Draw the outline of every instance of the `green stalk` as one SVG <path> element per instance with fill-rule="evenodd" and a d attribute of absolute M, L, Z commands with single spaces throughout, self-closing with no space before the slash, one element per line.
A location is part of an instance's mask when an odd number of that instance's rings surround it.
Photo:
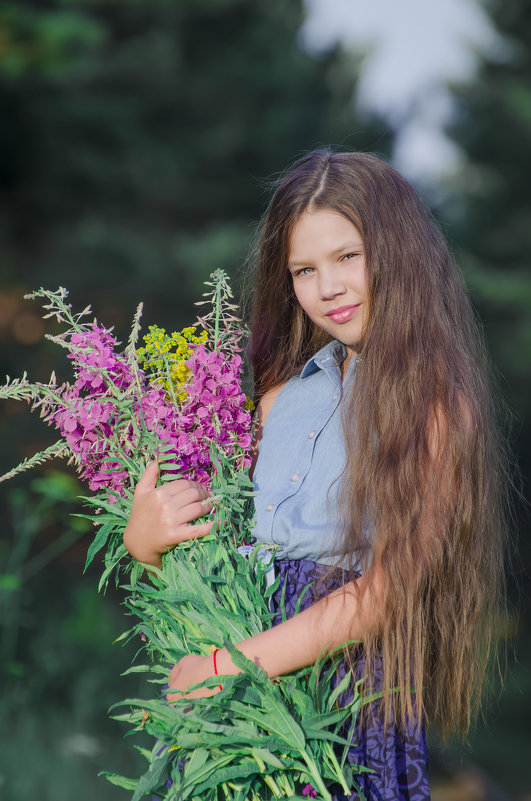
<path fill-rule="evenodd" d="M 309 756 L 305 750 L 301 750 L 300 753 L 308 768 L 312 779 L 312 783 L 321 793 L 326 801 L 332 801 L 332 798 L 323 782 L 317 767 L 314 762 Z"/>
<path fill-rule="evenodd" d="M 329 742 L 325 744 L 325 749 L 330 760 L 333 765 L 336 772 L 336 777 L 343 789 L 346 796 L 350 793 L 350 788 L 346 784 L 344 777 L 343 772 L 340 767 L 336 757 L 332 746 Z"/>
<path fill-rule="evenodd" d="M 71 306 L 64 304 L 64 299 L 68 294 L 62 287 L 56 293 L 41 289 L 35 292 L 24 295 L 25 299 L 45 298 L 55 303 L 58 310 L 57 312 L 51 310 L 50 314 L 45 316 L 59 316 L 58 311 L 62 313 L 64 321 L 68 322 L 76 332 L 80 333 L 84 330 L 78 323 L 71 313 Z M 45 309 L 50 309 L 50 306 L 44 306 Z M 90 306 L 84 311 L 90 310 Z"/>
<path fill-rule="evenodd" d="M 162 355 L 163 360 L 170 393 L 174 404 L 176 408 L 180 405 L 179 404 L 174 391 L 173 382 L 171 377 L 171 373 L 169 367 L 169 363 L 167 357 L 164 355 Z"/>
<path fill-rule="evenodd" d="M 284 795 L 280 789 L 271 775 L 264 775 L 263 780 L 269 787 L 272 791 L 275 797 L 276 798 L 280 798 Z"/>
<path fill-rule="evenodd" d="M 221 303 L 221 284 L 219 278 L 216 285 L 215 294 L 215 309 L 214 332 L 214 351 L 218 350 L 219 325 L 220 321 Z"/>
<path fill-rule="evenodd" d="M 278 782 L 282 784 L 287 797 L 295 795 L 295 790 L 291 782 L 287 773 L 279 774 Z"/>
<path fill-rule="evenodd" d="M 0 482 L 7 480 L 49 459 L 64 456 L 68 450 L 68 446 L 63 440 L 59 440 L 58 442 L 30 457 L 23 460 L 19 465 L 0 477 Z"/>

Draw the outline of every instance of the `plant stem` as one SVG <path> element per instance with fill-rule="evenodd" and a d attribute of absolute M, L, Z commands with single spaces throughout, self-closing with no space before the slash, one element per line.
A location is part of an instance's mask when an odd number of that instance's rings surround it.
<path fill-rule="evenodd" d="M 344 777 L 343 772 L 340 767 L 334 752 L 333 747 L 330 743 L 326 743 L 325 748 L 327 752 L 328 756 L 336 771 L 336 776 L 338 781 L 341 785 L 346 795 L 350 794 L 350 790 L 346 784 Z"/>
<path fill-rule="evenodd" d="M 218 276 L 215 291 L 215 309 L 214 332 L 214 351 L 218 351 L 219 324 L 220 322 L 221 302 L 221 281 Z"/>
<path fill-rule="evenodd" d="M 332 798 L 323 782 L 319 772 L 315 764 L 304 749 L 299 752 L 307 765 L 312 778 L 312 782 L 320 791 L 326 801 L 332 801 Z"/>

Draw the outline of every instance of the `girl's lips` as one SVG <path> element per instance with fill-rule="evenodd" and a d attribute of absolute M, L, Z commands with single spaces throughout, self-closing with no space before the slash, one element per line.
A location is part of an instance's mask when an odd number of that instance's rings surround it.
<path fill-rule="evenodd" d="M 331 311 L 326 314 L 331 320 L 337 323 L 343 323 L 349 321 L 353 317 L 355 313 L 361 304 L 357 304 L 357 305 L 341 307 L 337 309 Z"/>

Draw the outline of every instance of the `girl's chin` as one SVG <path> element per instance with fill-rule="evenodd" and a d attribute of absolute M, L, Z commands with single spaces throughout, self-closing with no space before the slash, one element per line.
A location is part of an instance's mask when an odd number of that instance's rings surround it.
<path fill-rule="evenodd" d="M 345 341 L 343 338 L 337 337 L 338 341 L 342 343 L 346 347 L 347 353 L 351 356 L 356 355 L 361 351 L 362 345 L 362 340 L 357 340 L 353 342 L 352 340 Z"/>

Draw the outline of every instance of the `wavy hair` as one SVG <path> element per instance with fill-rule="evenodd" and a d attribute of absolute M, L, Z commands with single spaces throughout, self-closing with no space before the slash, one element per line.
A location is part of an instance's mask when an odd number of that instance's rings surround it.
<path fill-rule="evenodd" d="M 281 177 L 264 218 L 257 243 L 250 349 L 257 397 L 293 376 L 330 337 L 311 322 L 297 303 L 287 265 L 291 229 L 305 209 L 332 209 L 356 225 L 364 242 L 369 291 L 369 317 L 363 337 L 356 377 L 342 410 L 347 459 L 340 506 L 344 523 L 343 552 L 351 564 L 361 556 L 364 574 L 378 570 L 384 578 L 380 626 L 364 638 L 363 649 L 367 669 L 366 690 L 383 690 L 383 714 L 405 728 L 411 720 L 434 722 L 443 734 L 467 731 L 478 702 L 493 643 L 493 618 L 503 607 L 503 549 L 506 529 L 504 504 L 507 468 L 502 440 L 497 432 L 484 343 L 459 272 L 437 225 L 410 184 L 389 165 L 372 155 L 318 150 L 303 157 Z M 370 686 L 377 660 L 383 665 L 383 686 Z M 367 519 L 370 523 L 370 555 L 365 550 Z"/>

